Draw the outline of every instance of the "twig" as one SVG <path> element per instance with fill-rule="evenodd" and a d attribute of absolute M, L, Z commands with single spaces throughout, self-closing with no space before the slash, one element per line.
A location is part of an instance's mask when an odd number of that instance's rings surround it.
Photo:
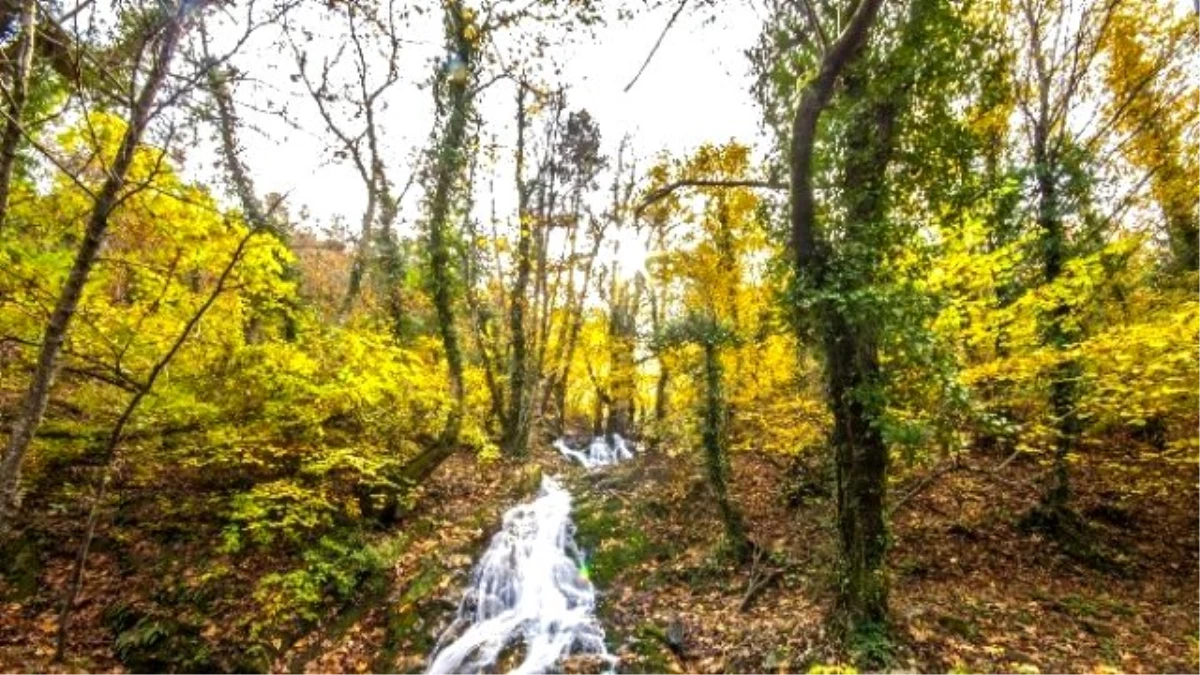
<path fill-rule="evenodd" d="M 763 571 L 759 567 L 759 563 L 767 554 L 766 549 L 757 546 L 755 555 L 752 561 L 750 576 L 746 591 L 737 611 L 745 613 L 756 596 L 779 578 L 782 574 L 782 570 L 775 568 Z"/>
<path fill-rule="evenodd" d="M 629 83 L 623 90 L 626 94 L 634 86 L 648 66 L 664 40 L 666 35 L 672 27 L 680 15 L 687 4 L 688 0 L 681 0 L 681 1 L 660 34 L 657 40 L 633 79 Z"/>

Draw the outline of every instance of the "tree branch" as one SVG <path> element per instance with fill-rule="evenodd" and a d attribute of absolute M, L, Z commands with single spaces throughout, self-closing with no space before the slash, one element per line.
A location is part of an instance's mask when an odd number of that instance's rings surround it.
<path fill-rule="evenodd" d="M 651 205 L 669 196 L 677 190 L 690 187 L 699 188 L 747 188 L 777 190 L 787 190 L 789 186 L 786 182 L 755 180 L 721 180 L 699 179 L 682 179 L 668 184 L 651 192 L 643 198 L 634 211 L 635 220 L 639 218 L 642 212 Z"/>
<path fill-rule="evenodd" d="M 625 94 L 629 92 L 639 79 L 648 66 L 660 47 L 669 31 L 673 26 L 687 4 L 688 0 L 682 0 L 677 7 L 666 24 L 645 60 L 634 77 L 624 89 Z"/>

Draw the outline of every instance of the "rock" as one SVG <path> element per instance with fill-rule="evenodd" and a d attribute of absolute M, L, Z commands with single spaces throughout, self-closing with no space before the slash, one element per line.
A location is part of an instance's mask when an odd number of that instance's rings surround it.
<path fill-rule="evenodd" d="M 666 643 L 669 648 L 677 654 L 682 654 L 684 650 L 685 636 L 685 627 L 677 617 L 669 622 L 665 633 Z"/>

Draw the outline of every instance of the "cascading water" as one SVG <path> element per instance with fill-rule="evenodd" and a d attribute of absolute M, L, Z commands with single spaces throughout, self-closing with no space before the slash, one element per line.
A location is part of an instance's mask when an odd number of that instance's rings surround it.
<path fill-rule="evenodd" d="M 614 434 L 612 444 L 609 444 L 604 436 L 596 436 L 584 451 L 572 449 L 563 439 L 555 440 L 553 447 L 565 456 L 577 461 L 585 467 L 591 469 L 612 464 L 632 458 L 630 443 L 618 434 Z"/>
<path fill-rule="evenodd" d="M 441 634 L 426 673 L 457 673 L 480 672 L 494 666 L 506 649 L 524 649 L 521 662 L 511 673 L 549 672 L 568 654 L 591 654 L 611 666 L 617 662 L 607 651 L 603 631 L 594 614 L 596 592 L 586 575 L 583 556 L 574 540 L 574 525 L 570 518 L 571 496 L 555 478 L 546 476 L 536 500 L 510 509 L 504 516 L 501 530 L 495 535 L 473 573 L 472 584 L 463 597 L 454 622 Z M 574 457 L 590 469 L 633 457 L 624 440 L 618 437 L 610 448 L 602 437 L 593 441 L 586 452 L 573 451 L 560 440 L 554 447 Z"/>

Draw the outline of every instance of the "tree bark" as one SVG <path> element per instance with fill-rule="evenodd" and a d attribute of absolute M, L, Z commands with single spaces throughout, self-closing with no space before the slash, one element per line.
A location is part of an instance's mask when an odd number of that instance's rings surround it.
<path fill-rule="evenodd" d="M 155 61 L 133 106 L 131 118 L 113 163 L 99 192 L 67 280 L 60 293 L 44 334 L 34 375 L 20 407 L 0 468 L 0 534 L 7 530 L 17 509 L 20 465 L 42 419 L 57 366 L 58 357 L 81 296 L 106 234 L 111 213 L 117 206 L 138 146 L 153 111 L 155 99 L 167 76 L 169 68 L 184 30 L 188 12 L 196 7 L 193 3 L 181 2 L 163 28 Z"/>
<path fill-rule="evenodd" d="M 37 6 L 36 0 L 23 0 L 21 10 L 21 28 L 17 58 L 13 67 L 6 123 L 0 143 L 0 233 L 4 230 L 7 220 L 12 178 L 16 160 L 18 144 L 22 135 L 21 122 L 28 94 L 29 79 L 36 42 Z"/>
<path fill-rule="evenodd" d="M 829 329 L 826 334 L 827 376 L 835 423 L 833 438 L 837 462 L 838 518 L 843 555 L 842 608 L 853 625 L 882 624 L 886 618 L 888 586 L 884 565 L 887 546 L 886 497 L 888 451 L 877 422 L 882 411 L 861 394 L 882 387 L 877 340 L 872 327 L 849 315 L 837 304 L 824 307 Z M 888 167 L 894 152 L 898 96 L 893 93 L 871 99 L 867 89 L 867 74 L 855 64 L 846 75 L 848 99 L 859 101 L 864 109 L 851 119 L 842 187 L 847 197 L 847 237 L 884 224 L 888 215 Z"/>

